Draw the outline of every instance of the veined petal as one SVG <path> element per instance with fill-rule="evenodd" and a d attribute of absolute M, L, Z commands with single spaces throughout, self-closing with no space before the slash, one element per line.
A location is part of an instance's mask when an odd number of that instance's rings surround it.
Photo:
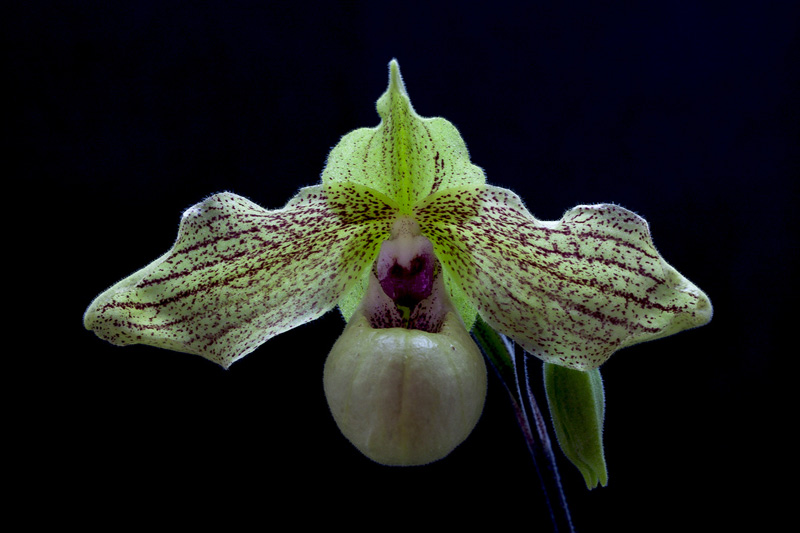
<path fill-rule="evenodd" d="M 617 349 L 708 323 L 713 309 L 706 295 L 663 260 L 652 244 L 647 223 L 636 214 L 615 205 L 579 206 L 568 211 L 560 221 L 540 222 L 530 214 L 516 195 L 504 189 L 487 185 L 443 191 L 430 197 L 414 211 L 422 232 L 433 242 L 437 256 L 450 276 L 461 288 L 487 323 L 545 361 L 583 370 L 597 368 Z"/>
<path fill-rule="evenodd" d="M 332 150 L 322 175 L 323 183 L 347 181 L 367 186 L 384 194 L 396 202 L 403 214 L 410 214 L 412 206 L 432 193 L 439 190 L 486 183 L 481 169 L 470 162 L 466 146 L 456 128 L 447 120 L 440 118 L 421 118 L 414 110 L 407 95 L 397 62 L 393 60 L 390 64 L 389 86 L 375 106 L 382 120 L 378 127 L 358 129 L 344 136 Z"/>
<path fill-rule="evenodd" d="M 184 212 L 176 242 L 169 252 L 143 269 L 118 283 L 97 297 L 84 314 L 84 324 L 100 337 L 119 345 L 141 343 L 200 355 L 225 367 L 252 351 L 272 336 L 314 319 L 331 309 L 373 260 L 379 244 L 389 232 L 394 209 L 385 205 L 360 187 L 349 184 L 341 184 L 328 189 L 318 186 L 304 188 L 284 208 L 270 211 L 231 193 L 216 194 Z"/>

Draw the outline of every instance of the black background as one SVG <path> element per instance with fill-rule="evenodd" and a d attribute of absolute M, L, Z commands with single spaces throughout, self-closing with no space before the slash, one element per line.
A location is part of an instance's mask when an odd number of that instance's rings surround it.
<path fill-rule="evenodd" d="M 414 107 L 423 116 L 443 116 L 455 124 L 490 183 L 514 189 L 537 217 L 551 221 L 578 203 L 615 202 L 648 219 L 656 246 L 670 263 L 709 294 L 716 310 L 710 326 L 623 350 L 603 366 L 607 406 L 605 437 L 610 485 L 588 492 L 578 472 L 564 460 L 559 467 L 577 531 L 647 531 L 667 525 L 714 531 L 752 517 L 768 523 L 781 511 L 781 480 L 794 482 L 796 404 L 783 400 L 778 374 L 790 377 L 798 348 L 789 341 L 796 299 L 798 169 L 798 13 L 794 2 L 637 2 L 592 4 L 536 1 L 521 9 L 504 3 L 345 2 L 294 7 L 268 2 L 14 2 L 4 10 L 10 176 L 8 298 L 17 309 L 5 337 L 25 339 L 6 356 L 23 369 L 5 375 L 14 463 L 26 473 L 12 482 L 21 501 L 35 502 L 40 513 L 72 523 L 208 525 L 221 518 L 225 527 L 291 524 L 380 528 L 394 524 L 461 528 L 488 518 L 490 525 L 548 531 L 548 520 L 536 476 L 502 387 L 492 378 L 484 416 L 469 439 L 441 462 L 418 468 L 390 468 L 371 463 L 344 440 L 327 411 L 321 381 L 323 362 L 343 323 L 336 311 L 274 339 L 226 371 L 198 357 L 139 346 L 116 349 L 82 328 L 82 312 L 96 294 L 170 248 L 182 211 L 215 191 L 231 190 L 269 208 L 281 207 L 300 186 L 316 184 L 330 148 L 351 129 L 379 124 L 373 104 L 386 87 L 389 60 L 397 57 Z"/>

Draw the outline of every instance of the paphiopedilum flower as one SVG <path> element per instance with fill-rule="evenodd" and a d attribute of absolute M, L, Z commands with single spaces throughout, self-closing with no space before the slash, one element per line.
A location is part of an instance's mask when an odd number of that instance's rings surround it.
<path fill-rule="evenodd" d="M 508 190 L 487 184 L 482 170 L 470 162 L 465 144 L 454 126 L 442 118 L 421 118 L 412 108 L 396 62 L 391 62 L 388 88 L 377 102 L 380 125 L 349 132 L 331 151 L 319 185 L 303 188 L 282 209 L 268 210 L 232 193 L 215 194 L 184 212 L 176 242 L 168 253 L 99 295 L 85 312 L 85 327 L 117 345 L 140 343 L 199 355 L 227 367 L 275 335 L 312 320 L 339 305 L 353 346 L 363 346 L 357 330 L 401 330 L 440 336 L 421 348 L 407 348 L 421 339 L 388 337 L 401 351 L 427 353 L 437 357 L 446 350 L 471 352 L 469 335 L 445 333 L 454 329 L 467 334 L 477 316 L 543 361 L 580 370 L 594 370 L 620 348 L 704 324 L 711 318 L 711 305 L 705 294 L 664 261 L 653 245 L 646 222 L 637 215 L 616 205 L 589 205 L 572 208 L 558 221 L 544 222 L 532 217 L 518 196 Z M 467 371 L 473 392 L 464 396 L 480 396 L 486 390 L 479 366 L 444 377 L 443 364 L 434 364 L 437 380 L 458 379 Z M 463 424 L 474 425 L 483 400 Z M 425 462 L 425 458 L 399 462 Z"/>

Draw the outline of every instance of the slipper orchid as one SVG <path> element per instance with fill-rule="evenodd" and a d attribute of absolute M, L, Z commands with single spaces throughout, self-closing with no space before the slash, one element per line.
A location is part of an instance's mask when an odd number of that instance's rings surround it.
<path fill-rule="evenodd" d="M 215 194 L 184 212 L 176 242 L 168 253 L 99 295 L 85 312 L 84 326 L 117 346 L 138 343 L 196 354 L 227 367 L 275 335 L 315 319 L 338 305 L 348 324 L 327 361 L 324 384 L 333 415 L 345 435 L 368 456 L 385 464 L 420 464 L 441 458 L 466 438 L 481 414 L 486 387 L 486 371 L 480 352 L 468 334 L 477 317 L 547 363 L 582 371 L 594 370 L 621 348 L 707 323 L 712 309 L 707 296 L 662 259 L 652 243 L 645 220 L 616 205 L 577 206 L 556 222 L 537 221 L 513 192 L 487 184 L 482 170 L 470 162 L 465 144 L 454 126 L 442 118 L 421 118 L 412 108 L 396 61 L 391 62 L 388 88 L 377 102 L 380 125 L 349 132 L 331 151 L 319 185 L 303 188 L 282 209 L 268 210 L 232 193 Z"/>

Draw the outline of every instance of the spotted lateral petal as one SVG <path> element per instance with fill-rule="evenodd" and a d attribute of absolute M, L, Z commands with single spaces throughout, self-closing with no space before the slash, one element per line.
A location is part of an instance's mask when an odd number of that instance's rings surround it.
<path fill-rule="evenodd" d="M 434 243 L 435 252 L 449 274 L 473 303 L 487 323 L 545 361 L 583 370 L 596 368 L 619 348 L 668 335 L 708 323 L 713 309 L 706 295 L 664 261 L 653 246 L 646 222 L 636 214 L 614 205 L 579 206 L 568 211 L 559 222 L 539 222 L 529 213 L 516 195 L 504 189 L 486 185 L 444 191 L 432 196 L 417 208 L 416 216 L 422 230 Z"/>
<path fill-rule="evenodd" d="M 85 313 L 84 324 L 102 338 L 119 345 L 141 343 L 200 355 L 225 367 L 247 354 L 273 336 L 318 317 L 335 306 L 341 296 L 374 260 L 379 244 L 389 233 L 394 210 L 362 188 L 348 183 L 331 187 L 314 186 L 303 189 L 284 208 L 270 211 L 231 193 L 217 194 L 185 211 L 173 249 L 140 271 L 121 281 L 97 297 Z"/>
<path fill-rule="evenodd" d="M 395 202 L 403 214 L 410 214 L 412 206 L 438 190 L 486 183 L 483 171 L 470 162 L 466 146 L 458 131 L 450 122 L 441 118 L 423 118 L 416 113 L 411 105 L 396 61 L 391 61 L 388 88 L 378 101 L 376 107 L 382 121 L 376 128 L 361 128 L 347 134 L 331 151 L 322 178 L 326 185 L 332 182 L 352 182 L 367 186 L 384 194 Z"/>

